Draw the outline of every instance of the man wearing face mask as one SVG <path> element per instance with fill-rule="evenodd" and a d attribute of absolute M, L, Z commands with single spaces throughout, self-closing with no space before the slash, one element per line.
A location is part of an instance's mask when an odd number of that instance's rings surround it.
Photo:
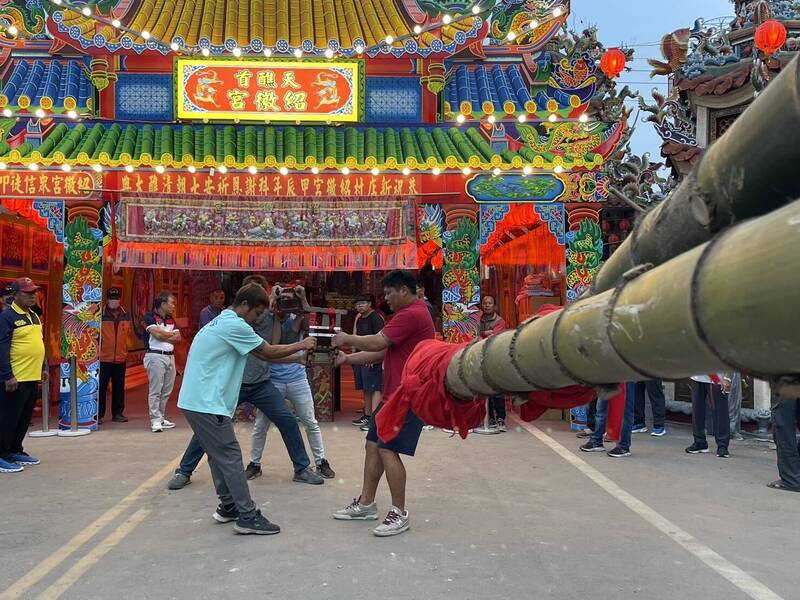
<path fill-rule="evenodd" d="M 110 381 L 112 386 L 112 422 L 126 422 L 129 420 L 123 414 L 125 406 L 124 402 L 126 366 L 128 351 L 128 339 L 131 326 L 131 315 L 120 306 L 120 289 L 113 288 L 108 291 L 106 305 L 102 315 L 99 384 L 99 424 L 105 416 L 107 389 Z"/>

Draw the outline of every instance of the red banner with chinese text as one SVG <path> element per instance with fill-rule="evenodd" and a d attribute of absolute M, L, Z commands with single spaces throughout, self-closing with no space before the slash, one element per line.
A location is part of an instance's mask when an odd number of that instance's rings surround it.
<path fill-rule="evenodd" d="M 383 174 L 378 175 L 364 174 L 339 175 L 335 174 L 291 173 L 284 176 L 278 173 L 261 174 L 216 172 L 212 175 L 204 173 L 134 173 L 120 175 L 120 191 L 124 193 L 194 196 L 239 197 L 317 197 L 351 197 L 355 198 L 401 196 L 413 196 L 421 193 L 421 175 Z"/>
<path fill-rule="evenodd" d="M 0 197 L 7 198 L 36 198 L 82 199 L 90 197 L 95 186 L 93 174 L 82 172 L 67 173 L 46 171 L 39 172 L 26 170 L 24 171 L 3 171 L 0 175 Z"/>

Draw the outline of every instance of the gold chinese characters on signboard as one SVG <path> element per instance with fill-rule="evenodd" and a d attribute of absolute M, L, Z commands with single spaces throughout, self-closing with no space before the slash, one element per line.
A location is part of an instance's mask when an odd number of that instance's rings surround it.
<path fill-rule="evenodd" d="M 344 60 L 335 61 L 275 59 L 271 60 L 243 60 L 178 58 L 175 63 L 176 75 L 176 103 L 178 119 L 197 119 L 275 121 L 358 122 L 362 115 L 364 80 L 363 60 Z"/>
<path fill-rule="evenodd" d="M 326 175 L 291 174 L 284 176 L 279 174 L 269 175 L 264 174 L 256 175 L 237 173 L 207 175 L 203 174 L 151 174 L 134 173 L 121 175 L 120 191 L 153 194 L 266 197 L 361 197 L 412 196 L 421 193 L 420 177 L 416 175 Z"/>

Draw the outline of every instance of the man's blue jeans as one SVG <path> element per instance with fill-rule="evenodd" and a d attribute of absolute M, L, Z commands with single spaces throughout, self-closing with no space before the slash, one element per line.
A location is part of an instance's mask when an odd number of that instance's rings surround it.
<path fill-rule="evenodd" d="M 310 462 L 295 415 L 289 408 L 283 397 L 269 380 L 259 383 L 241 386 L 238 403 L 249 402 L 263 412 L 280 431 L 289 456 L 293 464 L 295 472 L 300 472 L 309 467 Z M 191 477 L 205 452 L 194 434 L 183 456 L 179 468 L 175 471 Z"/>
<path fill-rule="evenodd" d="M 626 400 L 619 446 L 626 450 L 630 450 L 633 423 L 634 417 L 635 391 L 635 383 L 626 383 Z M 605 432 L 608 413 L 608 400 L 599 400 L 597 403 L 596 424 L 595 430 L 591 437 L 592 441 L 596 443 L 602 443 Z"/>

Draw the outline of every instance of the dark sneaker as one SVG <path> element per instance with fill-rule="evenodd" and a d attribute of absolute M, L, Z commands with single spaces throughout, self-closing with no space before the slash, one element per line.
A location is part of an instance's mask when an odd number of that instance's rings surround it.
<path fill-rule="evenodd" d="M 371 423 L 367 422 L 362 425 L 358 428 L 362 431 L 369 431 L 370 428 L 370 424 Z"/>
<path fill-rule="evenodd" d="M 730 456 L 728 449 L 729 448 L 723 447 L 718 447 L 716 454 L 717 458 L 729 458 Z"/>
<path fill-rule="evenodd" d="M 650 435 L 652 436 L 659 437 L 666 435 L 666 430 L 665 426 L 654 426 L 652 431 Z"/>
<path fill-rule="evenodd" d="M 507 430 L 504 419 L 498 418 L 496 422 L 497 427 L 499 431 L 504 432 L 508 431 Z"/>
<path fill-rule="evenodd" d="M 606 450 L 602 442 L 598 443 L 590 439 L 587 443 L 581 445 L 579 449 L 584 452 L 601 452 Z"/>
<path fill-rule="evenodd" d="M 20 453 L 16 453 L 11 456 L 11 460 L 16 463 L 25 466 L 36 465 L 40 465 L 40 460 L 24 452 Z"/>
<path fill-rule="evenodd" d="M 116 415 L 112 417 L 112 421 L 121 423 L 128 422 L 129 420 L 126 416 L 122 415 Z"/>
<path fill-rule="evenodd" d="M 352 420 L 351 423 L 354 426 L 360 426 L 366 424 L 368 424 L 370 420 L 370 416 L 365 414 L 362 414 L 362 415 Z"/>
<path fill-rule="evenodd" d="M 239 517 L 238 511 L 235 507 L 235 505 L 223 506 L 221 503 L 211 517 L 219 523 L 226 523 L 237 520 Z"/>
<path fill-rule="evenodd" d="M 280 527 L 264 517 L 258 509 L 251 518 L 239 517 L 234 527 L 235 531 L 240 534 L 272 535 L 280 532 Z"/>
<path fill-rule="evenodd" d="M 16 473 L 24 471 L 24 467 L 16 462 L 12 462 L 8 460 L 4 459 L 0 459 L 0 473 Z"/>
<path fill-rule="evenodd" d="M 576 433 L 576 437 L 581 438 L 589 438 L 594 432 L 593 430 L 587 427 Z"/>
<path fill-rule="evenodd" d="M 691 454 L 708 453 L 708 444 L 702 444 L 695 442 L 690 446 L 685 449 L 685 452 Z"/>
<path fill-rule="evenodd" d="M 497 420 L 495 419 L 490 419 L 488 423 L 488 427 L 491 429 L 496 428 L 497 426 Z"/>
<path fill-rule="evenodd" d="M 168 490 L 179 490 L 183 488 L 187 485 L 191 483 L 191 477 L 177 471 L 172 477 L 168 483 Z"/>
<path fill-rule="evenodd" d="M 324 483 L 324 479 L 319 475 L 313 472 L 310 468 L 307 468 L 302 471 L 296 472 L 292 481 L 305 483 L 315 485 L 320 485 Z"/>
<path fill-rule="evenodd" d="M 611 450 L 607 454 L 608 456 L 614 458 L 622 457 L 626 457 L 631 455 L 630 449 L 625 449 L 619 446 L 617 446 Z"/>
<path fill-rule="evenodd" d="M 634 424 L 632 428 L 632 433 L 646 433 L 648 430 L 647 426 L 644 424 Z"/>
<path fill-rule="evenodd" d="M 257 463 L 250 462 L 247 466 L 245 470 L 246 479 L 251 480 L 262 476 L 262 470 L 260 464 L 255 464 Z"/>
<path fill-rule="evenodd" d="M 331 479 L 335 477 L 335 473 L 330 466 L 329 462 L 326 459 L 322 459 L 318 465 L 316 470 L 318 474 L 327 479 Z"/>

